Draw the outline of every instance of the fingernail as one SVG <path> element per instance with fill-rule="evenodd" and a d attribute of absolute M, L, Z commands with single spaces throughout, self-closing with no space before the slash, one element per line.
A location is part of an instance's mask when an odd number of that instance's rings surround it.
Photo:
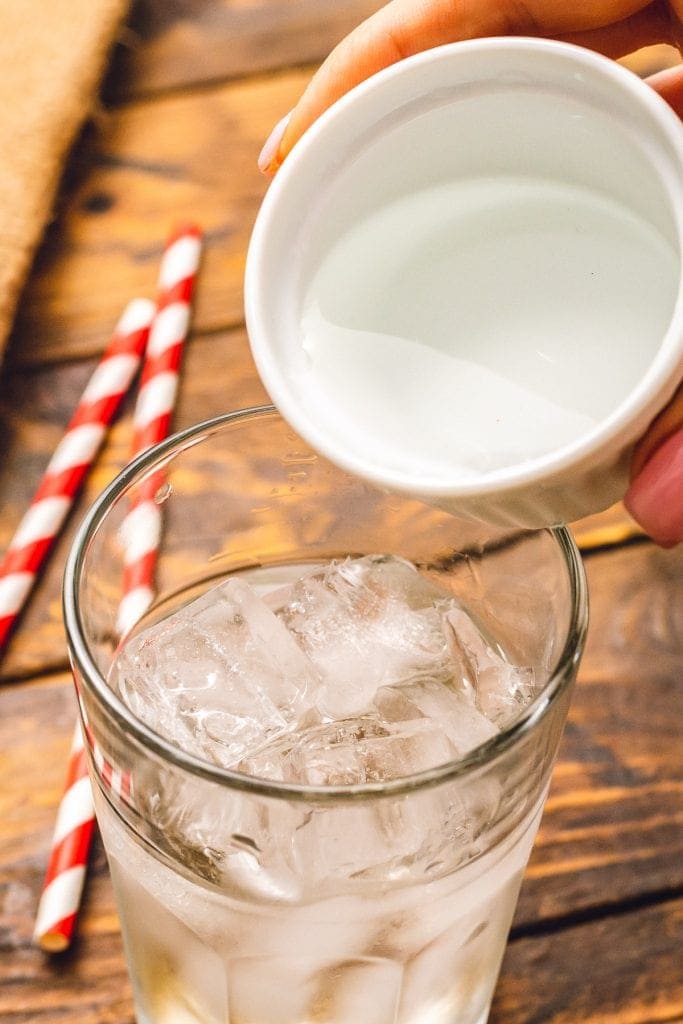
<path fill-rule="evenodd" d="M 276 158 L 279 146 L 291 116 L 292 111 L 289 111 L 275 126 L 268 137 L 258 157 L 258 166 L 260 171 L 265 174 L 269 172 L 277 169 L 278 163 Z"/>
<path fill-rule="evenodd" d="M 634 479 L 625 497 L 624 502 L 628 510 L 655 542 L 664 547 L 672 547 L 683 540 L 683 429 L 679 429 L 660 445 Z"/>

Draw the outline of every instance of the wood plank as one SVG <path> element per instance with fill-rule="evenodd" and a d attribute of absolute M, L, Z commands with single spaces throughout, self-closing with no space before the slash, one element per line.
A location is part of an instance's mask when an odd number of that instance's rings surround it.
<path fill-rule="evenodd" d="M 592 615 L 588 639 L 549 800 L 520 901 L 519 920 L 562 913 L 568 884 L 575 909 L 588 904 L 597 892 L 607 901 L 621 899 L 643 888 L 649 892 L 683 884 L 683 840 L 682 815 L 683 761 L 680 748 L 683 714 L 676 692 L 679 687 L 683 630 L 683 547 L 667 552 L 647 544 L 595 554 L 586 564 Z"/>
<path fill-rule="evenodd" d="M 643 530 L 631 517 L 621 502 L 620 502 L 603 511 L 587 517 L 570 525 L 571 531 L 577 544 L 583 552 L 588 552 L 602 548 L 616 546 L 635 539 L 645 536 Z"/>
<path fill-rule="evenodd" d="M 683 548 L 668 553 L 644 544 L 594 555 L 587 562 L 592 605 L 592 622 L 586 654 L 548 808 L 520 904 L 521 921 L 565 913 L 568 906 L 591 906 L 599 892 L 605 900 L 617 900 L 635 891 L 656 892 L 682 883 L 683 831 L 678 827 L 673 808 L 680 806 L 681 766 L 680 750 L 681 708 L 673 693 L 680 674 L 683 603 L 680 586 Z M 4 547 L 33 489 L 93 365 L 86 362 L 20 373 L 6 373 L 0 406 L 0 427 L 6 440 L 6 457 L 0 473 L 0 544 Z M 59 543 L 8 652 L 1 671 L 6 679 L 66 665 L 59 599 L 64 558 L 78 519 L 92 499 L 125 461 L 130 433 L 128 417 L 116 426 L 64 537 Z M 257 403 L 265 398 L 251 363 L 244 331 L 189 340 L 176 424 L 180 427 L 233 408 Z"/>
<path fill-rule="evenodd" d="M 7 368 L 0 379 L 0 430 L 4 439 L 4 458 L 0 466 L 0 551 L 8 542 L 94 366 L 94 359 L 30 371 Z M 52 557 L 0 669 L 0 678 L 31 675 L 65 665 L 61 625 L 60 592 L 62 567 L 77 525 L 85 509 L 125 462 L 130 431 L 130 402 L 125 415 L 114 428 L 87 486 Z M 244 329 L 202 337 L 194 336 L 188 341 L 179 404 L 175 420 L 178 429 L 219 413 L 267 400 L 253 365 Z M 681 565 L 677 555 L 658 554 L 648 546 L 651 555 L 626 555 L 618 561 L 623 603 L 612 605 L 607 592 L 594 603 L 594 617 L 602 608 L 611 610 L 599 628 L 607 635 L 621 636 L 610 626 L 611 616 L 617 621 L 632 604 L 634 581 L 628 582 L 632 556 L 645 573 L 655 570 L 654 597 L 659 607 L 658 617 L 674 614 L 679 605 L 675 575 Z M 579 541 L 615 542 L 627 514 L 618 506 L 577 526 L 574 531 Z M 646 606 L 640 608 L 643 624 L 633 642 L 644 638 L 638 649 L 645 660 L 651 631 L 660 629 L 649 622 Z M 616 663 L 610 666 L 606 676 L 618 678 L 630 649 L 616 651 Z M 671 640 L 671 671 L 681 649 Z M 604 661 L 590 670 L 599 675 L 606 665 Z M 597 567 L 592 576 L 599 586 L 601 575 Z"/>
<path fill-rule="evenodd" d="M 83 356 L 102 350 L 112 326 L 126 302 L 135 294 L 152 294 L 157 264 L 171 221 L 194 218 L 206 228 L 208 245 L 197 298 L 196 329 L 215 330 L 239 324 L 243 318 L 242 283 L 246 248 L 251 227 L 267 184 L 256 170 L 256 157 L 271 127 L 298 99 L 313 70 L 283 72 L 268 78 L 222 84 L 186 95 L 173 95 L 137 103 L 101 114 L 96 133 L 87 134 L 75 148 L 56 216 L 40 250 L 22 300 L 8 358 L 26 364 Z M 152 35 L 163 25 L 206 24 L 210 36 L 214 17 L 221 21 L 226 5 L 163 5 L 150 2 Z M 227 7 L 226 26 L 244 18 L 244 27 L 279 13 L 296 32 L 299 5 L 286 2 L 265 4 L 257 15 L 257 0 Z M 301 15 L 307 30 L 300 35 L 311 37 L 312 0 Z M 204 46 L 200 40 L 197 51 L 204 60 Z M 352 3 L 347 14 L 355 21 Z M 329 0 L 324 9 L 336 6 Z"/>
<path fill-rule="evenodd" d="M 683 985 L 679 957 L 683 933 L 683 901 L 678 901 L 574 927 L 554 934 L 515 941 L 508 946 L 493 1005 L 490 1024 L 673 1024 L 683 1019 Z M 81 936 L 71 955 L 50 961 L 24 941 L 0 962 L 0 1018 L 7 1024 L 34 1024 L 42 1019 L 52 1024 L 134 1024 L 133 1010 L 106 867 L 99 847 L 95 867 L 90 876 L 88 900 Z M 10 936 L 18 938 L 21 933 L 14 904 L 9 917 Z"/>
<path fill-rule="evenodd" d="M 41 886 L 55 806 L 59 795 L 75 707 L 71 681 L 66 675 L 5 688 L 0 694 L 0 748 L 2 752 L 3 784 L 0 790 L 3 842 L 0 852 L 0 891 L 4 908 L 0 970 L 0 1018 L 7 1024 L 24 1024 L 41 1020 L 54 1024 L 132 1024 L 132 1012 L 110 882 L 100 845 L 95 848 L 78 942 L 71 954 L 51 961 L 30 945 L 33 914 Z M 674 1021 L 683 1010 L 683 978 L 680 971 L 683 901 L 670 899 L 626 913 L 618 912 L 575 924 L 570 916 L 586 905 L 575 882 L 581 870 L 563 871 L 557 867 L 564 894 L 563 912 L 570 918 L 564 924 L 554 922 L 542 933 L 547 908 L 544 898 L 551 877 L 530 871 L 515 927 L 522 934 L 508 949 L 491 1024 L 652 1024 L 656 1021 Z M 583 799 L 585 813 L 601 815 L 604 827 L 612 825 L 615 849 L 621 849 L 623 837 L 606 801 L 595 808 L 589 795 L 576 794 L 575 822 L 566 818 L 556 840 L 565 844 L 567 864 L 575 860 L 570 832 L 583 839 L 578 806 Z M 649 876 L 641 861 L 622 897 L 646 894 Z M 592 891 L 590 905 L 600 905 L 616 894 L 608 873 Z M 593 836 L 593 852 L 599 852 L 607 834 L 607 827 Z M 531 868 L 547 856 L 547 843 L 536 849 Z M 560 760 L 556 781 L 561 780 L 566 754 Z M 558 807 L 547 816 L 558 824 Z M 541 934 L 522 936 L 530 926 Z M 585 746 L 588 765 L 594 748 Z M 665 827 L 660 841 L 668 840 Z"/>
<path fill-rule="evenodd" d="M 683 1019 L 683 991 L 678 956 L 683 935 L 683 901 L 580 926 L 547 937 L 528 939 L 509 944 L 493 1005 L 489 1024 L 673 1024 Z M 24 946 L 15 964 L 5 958 L 0 967 L 0 979 L 6 981 L 0 993 L 0 1016 L 6 1024 L 33 1024 L 42 1019 L 54 1024 L 133 1024 L 133 1009 L 111 902 L 108 919 L 85 931 L 72 956 L 50 963 L 36 951 Z M 91 879 L 90 903 L 111 896 L 106 878 L 99 875 Z"/>
<path fill-rule="evenodd" d="M 182 88 L 322 60 L 341 38 L 382 5 L 383 0 L 274 0 L 179 0 L 171 4 L 151 0 L 138 0 L 133 7 L 127 31 L 122 34 L 104 90 L 105 101 L 116 102 L 171 89 Z"/>
<path fill-rule="evenodd" d="M 683 886 L 683 765 L 680 755 L 681 707 L 672 700 L 677 673 L 647 672 L 643 661 L 638 676 L 593 680 L 584 674 L 577 686 L 543 822 L 522 891 L 516 922 L 520 928 L 635 897 L 645 897 Z M 6 821 L 0 867 L 21 876 L 44 857 L 60 789 L 74 713 L 71 679 L 65 674 L 40 683 L 18 683 L 0 690 L 0 747 L 4 763 L 4 784 L 0 793 L 0 820 Z M 30 887 L 36 881 L 33 876 L 21 883 Z M 34 756 L 39 737 L 41 758 Z M 592 639 L 593 656 L 600 645 Z M 604 562 L 616 562 L 613 552 Z"/>
<path fill-rule="evenodd" d="M 260 148 L 275 121 L 293 106 L 309 78 L 308 71 L 294 71 L 259 80 L 226 85 L 187 96 L 179 95 L 130 105 L 103 115 L 96 135 L 83 140 L 75 152 L 61 209 L 48 231 L 22 300 L 7 358 L 24 365 L 81 357 L 101 351 L 125 303 L 136 294 L 153 295 L 158 264 L 166 235 L 176 221 L 195 220 L 206 232 L 206 250 L 198 286 L 194 322 L 196 331 L 212 331 L 243 322 L 242 285 L 246 250 L 252 225 L 267 184 L 255 165 Z"/>
<path fill-rule="evenodd" d="M 383 5 L 383 0 L 299 0 L 294 4 L 289 0 L 178 0 L 171 4 L 151 0 L 136 0 L 113 57 L 103 92 L 106 102 L 119 102 L 172 89 L 184 88 L 277 69 L 293 65 L 321 61 L 346 34 Z M 665 44 L 646 47 L 622 61 L 642 77 L 680 62 L 678 50 Z"/>
<path fill-rule="evenodd" d="M 590 599 L 590 625 L 588 641 L 581 671 L 582 677 L 597 685 L 603 684 L 618 687 L 640 684 L 643 697 L 647 696 L 646 679 L 668 680 L 672 688 L 679 682 L 683 647 L 683 544 L 667 552 L 646 541 L 638 545 L 596 554 L 585 560 Z"/>
<path fill-rule="evenodd" d="M 0 465 L 0 551 L 5 549 L 94 367 L 95 359 L 26 372 L 6 370 L 0 381 L 0 432 L 5 446 Z M 124 414 L 114 426 L 66 526 L 53 551 L 0 666 L 0 678 L 22 677 L 66 666 L 66 654 L 61 615 L 61 580 L 68 549 L 85 510 L 126 462 L 130 445 L 132 400 L 126 403 Z M 242 329 L 205 338 L 191 338 L 187 343 L 179 399 L 174 421 L 177 429 L 230 410 L 263 403 L 267 399 L 252 363 L 245 333 Z"/>
<path fill-rule="evenodd" d="M 488 1024 L 657 1024 L 679 1024 L 683 1019 L 683 973 L 681 969 L 680 952 L 683 941 L 683 900 L 679 900 L 565 929 L 552 935 L 513 941 L 508 947 Z"/>
<path fill-rule="evenodd" d="M 83 138 L 74 151 L 57 214 L 45 237 L 23 297 L 7 358 L 23 365 L 81 357 L 101 351 L 123 306 L 135 294 L 153 294 L 158 262 L 169 227 L 177 220 L 195 219 L 207 233 L 206 254 L 199 281 L 195 320 L 196 331 L 211 331 L 238 325 L 243 319 L 242 281 L 249 234 L 267 184 L 256 168 L 257 153 L 275 121 L 294 105 L 310 77 L 310 69 L 283 72 L 268 78 L 228 83 L 196 92 L 134 103 L 102 114 L 96 131 Z"/>
<path fill-rule="evenodd" d="M 645 664 L 649 673 L 661 670 L 673 678 L 680 660 L 681 611 L 680 578 L 681 552 L 663 553 L 647 543 L 638 551 L 628 550 L 605 562 L 603 554 L 590 559 L 588 564 L 593 602 L 591 639 L 584 664 L 584 674 L 599 682 L 638 676 Z M 29 371 L 6 370 L 0 381 L 0 427 L 5 444 L 0 473 L 0 551 L 6 546 L 93 368 L 93 360 Z M 126 461 L 130 431 L 130 402 L 126 415 L 114 428 L 68 527 L 58 545 L 0 669 L 0 677 L 25 676 L 64 665 L 59 594 L 62 568 L 77 523 L 92 500 Z M 210 416 L 267 400 L 250 357 L 245 331 L 237 330 L 205 337 L 192 337 L 188 342 L 176 424 L 179 429 Z M 641 587 L 642 579 L 648 579 L 648 588 Z"/>

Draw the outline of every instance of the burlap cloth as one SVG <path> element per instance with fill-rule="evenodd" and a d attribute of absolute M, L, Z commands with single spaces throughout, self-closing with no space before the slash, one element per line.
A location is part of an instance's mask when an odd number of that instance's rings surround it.
<path fill-rule="evenodd" d="M 128 0 L 6 0 L 0 6 L 0 359 L 22 285 L 50 212 L 65 156 L 82 122 L 89 115 L 112 40 L 128 5 Z"/>

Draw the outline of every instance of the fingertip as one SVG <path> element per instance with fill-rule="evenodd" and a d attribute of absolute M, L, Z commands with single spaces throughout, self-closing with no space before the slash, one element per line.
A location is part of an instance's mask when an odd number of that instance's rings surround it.
<path fill-rule="evenodd" d="M 683 65 L 677 65 L 647 77 L 646 81 L 672 108 L 679 117 L 683 118 Z"/>
<path fill-rule="evenodd" d="M 257 160 L 259 170 L 265 175 L 270 176 L 274 175 L 284 158 L 281 152 L 281 145 L 293 111 L 289 111 L 275 126 L 266 140 Z"/>
<path fill-rule="evenodd" d="M 683 541 L 683 429 L 678 429 L 661 444 L 635 476 L 624 499 L 627 510 L 653 540 L 662 547 L 671 548 Z"/>

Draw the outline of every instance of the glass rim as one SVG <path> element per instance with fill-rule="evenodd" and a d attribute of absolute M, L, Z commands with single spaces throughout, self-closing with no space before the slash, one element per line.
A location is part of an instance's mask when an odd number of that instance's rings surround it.
<path fill-rule="evenodd" d="M 409 775 L 385 781 L 342 786 L 299 785 L 251 776 L 218 766 L 183 751 L 141 721 L 113 691 L 98 668 L 89 646 L 80 610 L 79 588 L 90 543 L 105 521 L 109 511 L 139 475 L 167 460 L 174 452 L 184 450 L 219 432 L 226 425 L 259 415 L 279 415 L 273 405 L 261 405 L 222 414 L 175 433 L 131 461 L 105 488 L 89 509 L 79 527 L 66 561 L 63 592 L 63 611 L 69 653 L 88 690 L 125 735 L 130 735 L 145 749 L 187 773 L 226 787 L 272 798 L 313 802 L 359 801 L 374 796 L 395 796 L 427 788 L 470 775 L 491 764 L 534 729 L 569 686 L 584 646 L 588 616 L 587 588 L 579 551 L 566 526 L 547 527 L 561 551 L 569 576 L 571 599 L 570 621 L 562 650 L 541 692 L 508 727 L 461 758 Z"/>

